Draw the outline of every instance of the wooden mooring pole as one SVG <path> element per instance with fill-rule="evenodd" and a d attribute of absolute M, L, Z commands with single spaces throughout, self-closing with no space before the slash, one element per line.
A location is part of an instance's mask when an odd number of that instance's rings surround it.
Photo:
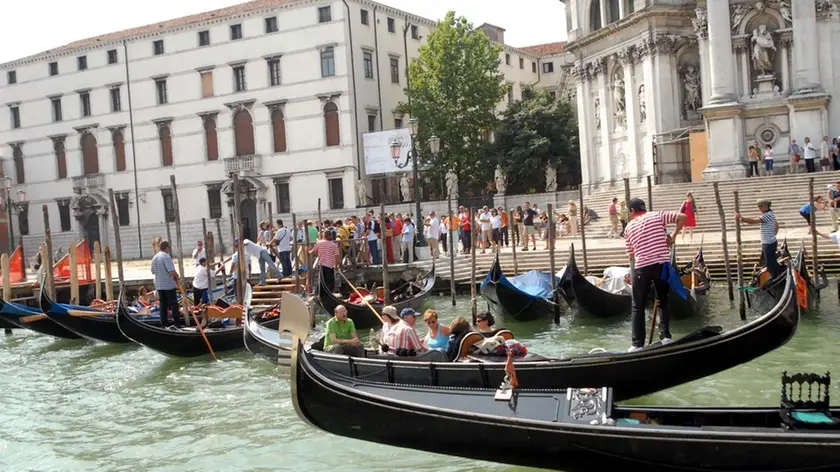
<path fill-rule="evenodd" d="M 114 300 L 113 281 L 111 263 L 112 265 L 112 258 L 110 246 L 106 245 L 103 252 L 104 270 L 105 292 L 107 301 Z"/>
<path fill-rule="evenodd" d="M 549 240 L 549 257 L 550 271 L 552 283 L 552 296 L 554 321 L 557 325 L 560 321 L 559 298 L 557 294 L 557 282 L 555 262 L 555 247 L 556 237 L 554 225 L 553 206 L 550 202 L 547 206 L 548 223 L 547 236 Z"/>
<path fill-rule="evenodd" d="M 8 301 L 12 301 L 12 295 L 10 277 L 10 269 L 9 254 L 3 253 L 0 257 L 0 271 L 2 271 L 2 295 L 4 300 Z M 12 334 L 12 330 L 7 328 L 3 331 L 7 335 Z M 11 249 L 13 252 L 14 248 Z"/>
<path fill-rule="evenodd" d="M 93 254 L 94 264 L 95 293 L 95 299 L 103 299 L 102 292 L 102 281 L 101 262 L 102 264 L 101 255 L 101 246 L 99 241 L 95 241 L 94 244 Z"/>
<path fill-rule="evenodd" d="M 388 223 L 388 218 L 385 212 L 384 202 L 380 204 L 380 241 L 381 245 L 380 250 L 380 257 L 382 264 L 383 288 L 383 304 L 386 305 L 390 303 L 389 276 L 388 272 L 387 241 L 391 239 L 386 234 Z"/>
<path fill-rule="evenodd" d="M 238 174 L 232 172 L 232 181 L 234 189 L 234 201 L 232 226 L 235 230 L 234 234 L 234 238 L 240 240 L 235 249 L 237 252 L 237 264 L 232 268 L 232 272 L 236 270 L 235 292 L 236 290 L 236 303 L 242 306 L 244 299 L 244 292 L 247 281 L 246 269 L 247 265 L 245 259 L 243 232 L 240 216 L 239 215 L 241 195 Z"/>
<path fill-rule="evenodd" d="M 458 233 L 452 231 L 453 213 L 451 196 L 448 200 L 447 225 L 446 225 L 448 249 L 450 273 L 450 286 L 451 302 L 453 307 L 456 306 L 456 294 L 455 271 L 455 265 L 454 260 L 457 253 L 457 241 L 453 236 Z"/>
<path fill-rule="evenodd" d="M 743 288 L 744 284 L 742 244 L 741 231 L 741 221 L 737 219 L 735 224 L 736 246 L 736 264 L 739 301 L 739 313 L 741 320 L 746 320 L 746 295 Z M 734 208 L 735 212 L 739 212 L 739 194 L 737 190 L 733 191 L 734 203 Z"/>
<path fill-rule="evenodd" d="M 471 304 L 472 319 L 474 323 L 477 315 L 477 303 L 476 278 L 476 242 L 477 240 L 476 235 L 475 208 L 469 208 L 470 214 L 469 219 L 471 230 L 470 234 L 471 244 L 470 252 L 471 256 L 471 274 L 470 276 Z"/>
<path fill-rule="evenodd" d="M 727 234 L 726 219 L 720 195 L 718 183 L 714 181 L 713 185 L 715 196 L 715 198 L 721 224 L 721 237 L 723 249 L 725 271 L 727 282 L 728 296 L 730 301 L 734 301 L 734 292 L 730 261 L 729 251 L 727 239 Z"/>
<path fill-rule="evenodd" d="M 76 248 L 79 242 L 73 239 L 69 253 L 70 289 L 70 304 L 79 304 L 79 293 L 78 270 L 78 260 Z"/>
<path fill-rule="evenodd" d="M 114 233 L 118 275 L 119 286 L 122 291 L 125 279 L 124 281 L 123 258 L 119 225 L 116 209 L 116 204 L 113 189 L 109 189 L 109 197 Z"/>
<path fill-rule="evenodd" d="M 514 238 L 515 233 L 517 233 L 519 228 L 515 225 L 514 220 L 514 214 L 511 209 L 508 213 L 508 231 L 509 229 L 512 245 L 512 249 L 514 269 L 512 276 L 516 276 L 518 273 L 517 248 L 517 242 Z"/>
<path fill-rule="evenodd" d="M 648 201 L 646 207 L 648 212 L 649 211 L 653 211 L 652 185 L 652 179 L 650 175 L 648 175 L 646 181 L 647 179 L 647 193 Z"/>
<path fill-rule="evenodd" d="M 580 216 L 580 231 L 582 242 L 582 247 L 584 275 L 588 275 L 588 262 L 586 246 L 585 225 L 586 212 L 585 210 L 582 183 L 579 187 L 579 196 L 580 202 L 579 206 Z"/>
<path fill-rule="evenodd" d="M 221 227 L 220 218 L 216 218 L 215 223 L 216 221 L 216 227 L 219 244 L 220 257 L 223 261 L 225 259 L 226 249 L 225 247 L 223 235 L 221 231 Z"/>
<path fill-rule="evenodd" d="M 51 299 L 55 300 L 56 295 L 54 282 L 53 265 L 54 263 L 53 258 L 51 234 L 48 207 L 45 203 L 42 207 L 44 220 L 45 236 L 45 242 L 47 250 L 44 258 L 42 258 L 42 264 L 46 268 L 45 277 L 45 287 Z"/>
<path fill-rule="evenodd" d="M 814 177 L 809 178 L 809 191 L 810 213 L 810 222 L 809 220 L 812 246 L 812 270 L 811 274 L 812 280 L 816 280 L 818 268 L 818 247 L 816 225 L 816 214 L 817 212 L 814 189 Z M 817 291 L 818 297 L 819 295 L 819 291 Z"/>
<path fill-rule="evenodd" d="M 294 256 L 294 264 L 293 268 L 294 272 L 295 288 L 295 294 L 300 294 L 300 270 L 299 272 L 300 265 L 299 248 L 297 238 L 297 223 L 296 214 L 292 213 L 291 217 L 292 231 L 292 252 Z"/>

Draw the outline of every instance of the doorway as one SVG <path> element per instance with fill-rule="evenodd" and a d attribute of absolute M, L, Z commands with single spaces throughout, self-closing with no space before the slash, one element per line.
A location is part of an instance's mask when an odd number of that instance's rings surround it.
<path fill-rule="evenodd" d="M 692 182 L 701 182 L 703 179 L 703 175 L 708 165 L 707 138 L 706 131 L 700 132 L 691 132 L 689 136 L 691 179 Z"/>
<path fill-rule="evenodd" d="M 240 216 L 242 223 L 244 236 L 252 241 L 256 241 L 257 237 L 256 231 L 257 223 L 256 201 L 252 199 L 246 199 L 241 201 L 240 206 Z"/>

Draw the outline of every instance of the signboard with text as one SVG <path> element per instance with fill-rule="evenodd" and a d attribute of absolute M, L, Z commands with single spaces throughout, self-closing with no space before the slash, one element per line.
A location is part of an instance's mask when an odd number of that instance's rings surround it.
<path fill-rule="evenodd" d="M 409 154 L 411 149 L 411 138 L 410 129 L 402 128 L 372 133 L 367 133 L 363 136 L 365 171 L 367 175 L 377 175 L 409 172 L 413 169 Z M 399 158 L 395 160 L 392 156 L 392 144 L 399 144 L 400 148 Z"/>

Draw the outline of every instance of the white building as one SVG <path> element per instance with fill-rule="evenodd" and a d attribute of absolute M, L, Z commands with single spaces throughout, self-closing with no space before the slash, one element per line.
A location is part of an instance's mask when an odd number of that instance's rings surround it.
<path fill-rule="evenodd" d="M 754 1 L 702 0 L 566 0 L 569 40 L 565 51 L 574 57 L 578 99 L 583 182 L 593 187 L 618 183 L 626 176 L 639 183 L 648 174 L 663 182 L 745 177 L 749 144 L 772 145 L 778 168 L 784 169 L 789 158 L 788 145 L 794 138 L 801 144 L 805 136 L 817 143 L 827 134 L 837 135 L 840 124 L 840 105 L 829 98 L 840 86 L 840 57 L 832 52 L 840 41 L 840 2 L 836 0 L 776 0 Z"/>
<path fill-rule="evenodd" d="M 202 218 L 230 248 L 232 203 L 231 173 L 239 173 L 244 191 L 240 211 L 247 234 L 254 238 L 257 221 L 270 218 L 314 215 L 320 201 L 324 218 L 360 213 L 354 187 L 360 178 L 377 194 L 364 172 L 361 134 L 403 126 L 406 119 L 394 110 L 404 99 L 405 67 L 435 22 L 370 1 L 258 0 L 235 6 L 79 41 L 55 49 L 0 65 L 0 100 L 8 109 L 0 115 L 3 170 L 14 179 L 13 193 L 24 187 L 26 197 L 15 220 L 15 234 L 24 236 L 29 257 L 43 240 L 44 226 L 39 206 L 47 205 L 54 246 L 67 246 L 72 238 L 113 244 L 113 222 L 107 192 L 113 188 L 124 257 L 139 257 L 151 255 L 151 237 L 167 234 L 167 222 L 175 221 L 169 176 L 175 175 L 184 243 L 188 248 L 200 237 Z M 521 97 L 521 86 L 539 80 L 538 56 L 506 47 L 514 99 Z"/>

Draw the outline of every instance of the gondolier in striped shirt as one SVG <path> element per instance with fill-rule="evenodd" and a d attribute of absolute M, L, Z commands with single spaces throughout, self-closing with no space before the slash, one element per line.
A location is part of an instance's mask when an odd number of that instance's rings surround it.
<path fill-rule="evenodd" d="M 735 214 L 736 219 L 748 224 L 760 224 L 760 241 L 762 245 L 762 254 L 767 268 L 772 278 L 776 278 L 779 274 L 781 270 L 777 257 L 778 243 L 776 235 L 778 231 L 778 226 L 775 214 L 771 208 L 771 201 L 767 199 L 762 199 L 756 203 L 762 214 L 756 218 L 746 217 L 737 212 Z"/>
<path fill-rule="evenodd" d="M 632 287 L 633 296 L 632 319 L 632 345 L 629 352 L 633 352 L 643 348 L 646 334 L 645 317 L 645 309 L 651 284 L 653 284 L 658 302 L 660 341 L 664 344 L 668 344 L 672 341 L 669 326 L 668 299 L 670 286 L 667 278 L 663 277 L 663 267 L 670 263 L 670 248 L 681 230 L 687 218 L 686 214 L 675 212 L 647 212 L 644 201 L 640 199 L 631 199 L 628 206 L 631 220 L 625 230 L 625 241 L 626 251 L 635 264 Z M 666 228 L 667 224 L 676 224 L 674 232 L 669 234 Z"/>

